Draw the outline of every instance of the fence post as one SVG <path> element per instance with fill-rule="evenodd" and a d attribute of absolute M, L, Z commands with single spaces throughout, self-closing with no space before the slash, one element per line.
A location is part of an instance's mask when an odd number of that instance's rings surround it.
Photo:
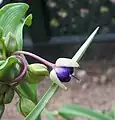
<path fill-rule="evenodd" d="M 45 42 L 48 41 L 49 38 L 48 37 L 47 28 L 46 23 L 47 25 L 46 21 L 49 21 L 45 19 L 49 19 L 47 17 L 45 18 L 44 8 L 45 10 L 45 4 L 43 0 L 33 0 L 32 7 L 33 20 L 32 25 L 31 33 L 32 39 L 35 45 L 36 44 L 41 42 Z"/>

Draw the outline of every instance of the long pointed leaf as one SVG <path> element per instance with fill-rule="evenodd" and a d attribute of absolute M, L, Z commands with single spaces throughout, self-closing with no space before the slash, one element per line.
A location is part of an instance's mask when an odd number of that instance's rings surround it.
<path fill-rule="evenodd" d="M 25 119 L 26 120 L 38 120 L 39 116 L 48 102 L 57 90 L 58 89 L 58 85 L 54 83 L 52 85 L 45 94 L 42 98 L 38 103 L 36 106 Z"/>
<path fill-rule="evenodd" d="M 107 116 L 102 114 L 103 113 L 97 112 L 93 110 L 87 109 L 89 108 L 82 107 L 78 105 L 72 104 L 74 105 L 65 105 L 61 108 L 60 108 L 58 112 L 60 114 L 58 115 L 72 116 L 80 116 L 90 118 L 96 120 L 113 120 L 113 119 Z"/>
<path fill-rule="evenodd" d="M 99 28 L 98 26 L 95 30 L 88 38 L 85 42 L 80 48 L 77 52 L 73 57 L 72 59 L 78 62 L 79 62 L 79 61 L 84 54 L 87 49 L 92 41 L 97 32 Z"/>

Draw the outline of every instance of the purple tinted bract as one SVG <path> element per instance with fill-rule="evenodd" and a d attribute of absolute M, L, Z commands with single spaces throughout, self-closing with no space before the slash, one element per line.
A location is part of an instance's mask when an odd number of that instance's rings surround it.
<path fill-rule="evenodd" d="M 58 77 L 61 82 L 69 82 L 71 78 L 70 76 L 73 72 L 73 68 L 71 67 L 58 67 L 56 68 L 55 69 L 56 73 Z"/>

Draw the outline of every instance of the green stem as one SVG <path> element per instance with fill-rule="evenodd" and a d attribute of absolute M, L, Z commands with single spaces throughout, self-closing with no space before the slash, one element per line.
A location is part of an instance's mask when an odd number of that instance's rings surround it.
<path fill-rule="evenodd" d="M 58 89 L 59 88 L 57 84 L 53 83 L 49 89 L 47 91 L 40 101 L 38 103 L 35 108 L 31 111 L 25 119 L 26 120 L 38 120 L 39 116 L 43 110 L 45 106 L 46 106 L 48 102 L 51 98 L 56 92 Z"/>

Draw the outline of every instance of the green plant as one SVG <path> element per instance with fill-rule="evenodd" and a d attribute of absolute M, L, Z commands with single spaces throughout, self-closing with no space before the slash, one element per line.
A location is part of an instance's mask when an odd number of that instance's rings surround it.
<path fill-rule="evenodd" d="M 113 109 L 110 111 L 102 113 L 104 112 L 95 111 L 97 110 L 92 110 L 88 108 L 75 104 L 66 104 L 68 105 L 64 105 L 59 109 L 58 110 L 51 112 L 46 111 L 48 110 L 44 110 L 44 114 L 46 115 L 48 120 L 55 120 L 56 115 L 57 116 L 61 116 L 60 117 L 64 118 L 64 120 L 71 120 L 76 117 L 85 117 L 89 119 L 87 120 L 114 120 L 115 118 L 115 110 Z"/>
<path fill-rule="evenodd" d="M 74 69 L 77 69 L 79 66 L 78 62 L 84 54 L 88 47 L 92 41 L 99 28 L 98 26 L 95 30 L 89 37 L 86 41 L 71 59 L 69 58 L 59 58 L 55 63 L 55 64 L 48 61 L 32 53 L 26 51 L 22 51 L 23 45 L 23 40 L 22 36 L 23 26 L 26 25 L 30 26 L 32 22 L 32 14 L 28 15 L 25 19 L 26 10 L 27 11 L 29 7 L 27 4 L 23 3 L 13 3 L 11 4 L 5 5 L 4 7 L 0 9 L 0 90 L 0 116 L 1 118 L 5 108 L 5 105 L 11 103 L 14 96 L 14 92 L 18 93 L 19 98 L 19 102 L 17 104 L 17 108 L 20 113 L 25 117 L 25 120 L 38 120 L 42 119 L 40 117 L 41 113 L 50 99 L 56 92 L 59 88 L 59 87 L 65 89 L 63 90 L 67 90 L 67 87 L 62 83 L 67 82 L 71 81 L 71 77 L 75 77 L 77 79 L 74 75 Z M 91 111 L 85 108 L 78 106 L 67 105 L 59 110 L 59 111 L 52 113 L 51 114 L 53 120 L 54 116 L 53 118 L 54 113 L 62 116 L 67 119 L 71 119 L 71 116 L 75 116 L 78 115 L 82 116 L 87 116 L 94 119 L 100 120 L 104 119 L 105 120 L 112 120 L 112 118 L 105 115 L 103 115 L 94 111 Z M 47 76 L 49 76 L 52 81 L 52 85 L 50 87 L 46 92 L 43 97 L 39 100 L 38 101 L 37 92 L 37 85 Z M 37 63 L 29 64 L 24 55 L 26 55 L 35 59 L 41 62 L 43 64 Z M 48 71 L 48 67 L 52 68 L 51 72 Z"/>

